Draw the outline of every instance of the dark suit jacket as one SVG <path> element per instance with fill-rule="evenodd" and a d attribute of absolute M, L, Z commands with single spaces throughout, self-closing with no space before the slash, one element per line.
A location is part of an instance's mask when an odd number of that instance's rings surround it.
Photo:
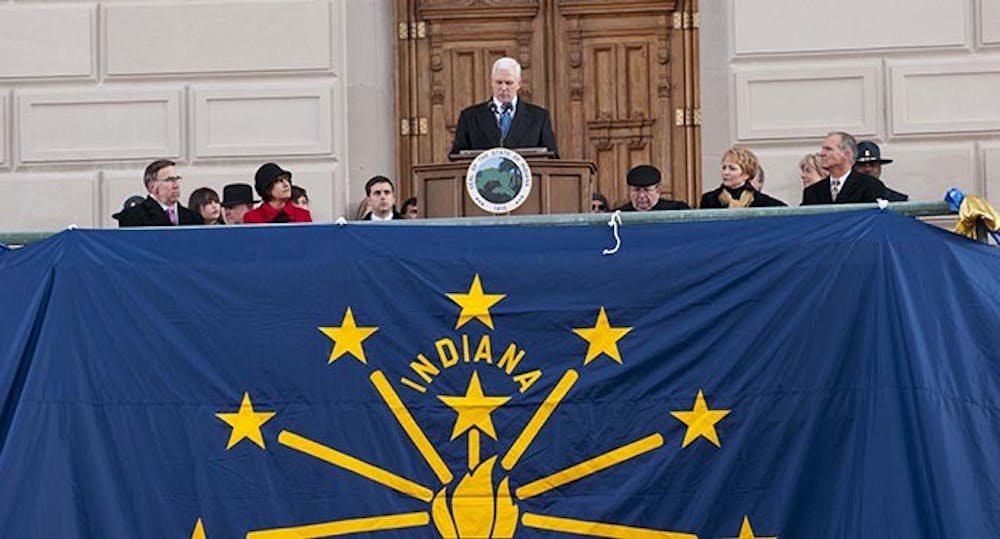
<path fill-rule="evenodd" d="M 400 220 L 405 218 L 393 207 L 392 212 L 393 217 L 392 220 Z M 372 221 L 372 213 L 368 212 L 363 216 L 361 220 L 368 221 Z"/>
<path fill-rule="evenodd" d="M 169 226 L 173 226 L 166 213 L 157 201 L 149 196 L 143 202 L 112 216 L 119 221 L 119 227 Z M 203 220 L 200 215 L 177 203 L 179 225 L 203 225 Z"/>
<path fill-rule="evenodd" d="M 716 189 L 705 193 L 703 193 L 699 207 L 703 209 L 719 209 L 724 208 L 719 200 L 719 198 L 725 186 L 721 186 Z M 754 191 L 754 199 L 748 207 L 769 207 L 788 206 L 784 202 L 759 192 Z M 745 186 L 739 190 L 741 190 L 749 188 Z"/>
<path fill-rule="evenodd" d="M 803 196 L 802 205 L 828 204 L 839 203 L 855 203 L 874 202 L 879 198 L 885 198 L 886 187 L 881 181 L 875 178 L 852 170 L 845 181 L 838 194 L 836 200 L 832 200 L 831 187 L 831 181 L 829 176 L 803 190 Z"/>
<path fill-rule="evenodd" d="M 909 200 L 908 195 L 904 193 L 896 191 L 886 186 L 886 190 L 884 198 L 891 202 L 904 202 Z"/>
<path fill-rule="evenodd" d="M 451 153 L 456 153 L 462 150 L 484 150 L 500 146 L 510 148 L 546 147 L 558 156 L 557 143 L 553 132 L 549 113 L 546 109 L 528 103 L 519 98 L 508 136 L 501 142 L 501 133 L 496 116 L 490 109 L 492 100 L 468 107 L 461 112 Z"/>
<path fill-rule="evenodd" d="M 659 199 L 657 203 L 652 207 L 650 211 L 677 210 L 686 210 L 691 209 L 690 207 L 686 202 L 673 200 Z M 617 209 L 620 211 L 627 212 L 633 212 L 637 211 L 634 207 L 631 202 L 629 202 Z"/>

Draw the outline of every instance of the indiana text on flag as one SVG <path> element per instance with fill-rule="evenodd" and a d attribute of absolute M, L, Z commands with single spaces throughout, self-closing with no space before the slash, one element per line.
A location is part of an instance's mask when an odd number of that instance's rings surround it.
<path fill-rule="evenodd" d="M 274 227 L 169 231 L 72 231 L 0 257 L 0 530 L 5 537 L 319 538 L 324 537 L 451 538 L 883 538 L 1000 536 L 1000 344 L 994 333 L 1000 314 L 1000 256 L 991 248 L 889 212 L 863 211 L 828 215 L 624 227 L 619 254 L 603 256 L 609 233 L 597 227 Z"/>

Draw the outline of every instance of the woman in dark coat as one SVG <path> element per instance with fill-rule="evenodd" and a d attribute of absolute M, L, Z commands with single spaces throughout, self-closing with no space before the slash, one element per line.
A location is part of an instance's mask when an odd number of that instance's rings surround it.
<path fill-rule="evenodd" d="M 757 174 L 759 166 L 758 158 L 748 149 L 739 146 L 735 146 L 726 151 L 722 160 L 721 175 L 722 185 L 715 190 L 704 193 L 701 199 L 700 208 L 730 208 L 753 207 L 787 206 L 784 202 L 773 198 L 754 189 L 749 180 Z"/>

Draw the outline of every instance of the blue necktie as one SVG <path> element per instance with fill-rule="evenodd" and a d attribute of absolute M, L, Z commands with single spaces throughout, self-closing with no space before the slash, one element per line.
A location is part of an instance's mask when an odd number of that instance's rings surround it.
<path fill-rule="evenodd" d="M 510 104 L 504 104 L 500 117 L 500 126 L 502 137 L 504 140 L 509 132 L 512 120 L 511 112 L 511 108 Z"/>

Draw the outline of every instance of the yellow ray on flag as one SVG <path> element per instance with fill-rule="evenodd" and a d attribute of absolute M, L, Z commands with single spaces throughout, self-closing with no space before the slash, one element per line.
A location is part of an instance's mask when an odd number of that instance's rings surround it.
<path fill-rule="evenodd" d="M 206 539 L 206 536 L 204 530 L 202 519 L 198 518 L 191 536 L 191 539 Z"/>
<path fill-rule="evenodd" d="M 544 493 L 569 483 L 594 474 L 663 446 L 663 437 L 659 434 L 655 434 L 613 450 L 550 475 L 526 484 L 515 490 L 518 499 L 524 500 Z"/>
<path fill-rule="evenodd" d="M 434 493 L 428 488 L 378 467 L 319 443 L 289 431 L 282 431 L 278 437 L 278 441 L 283 445 L 357 474 L 368 479 L 425 502 L 431 502 Z"/>
<path fill-rule="evenodd" d="M 425 512 L 406 513 L 344 520 L 278 529 L 253 531 L 246 534 L 246 539 L 315 539 L 369 532 L 384 531 L 423 526 L 429 524 L 430 520 L 429 514 Z"/>
<path fill-rule="evenodd" d="M 556 408 L 578 379 L 579 375 L 575 370 L 569 369 L 563 375 L 550 393 L 541 404 L 522 432 L 514 442 L 506 455 L 502 459 L 501 464 L 504 469 L 510 472 L 538 434 Z"/>
<path fill-rule="evenodd" d="M 611 539 L 698 539 L 697 535 L 678 532 L 654 530 L 650 529 L 565 518 L 525 513 L 522 518 L 522 524 L 529 528 Z"/>

